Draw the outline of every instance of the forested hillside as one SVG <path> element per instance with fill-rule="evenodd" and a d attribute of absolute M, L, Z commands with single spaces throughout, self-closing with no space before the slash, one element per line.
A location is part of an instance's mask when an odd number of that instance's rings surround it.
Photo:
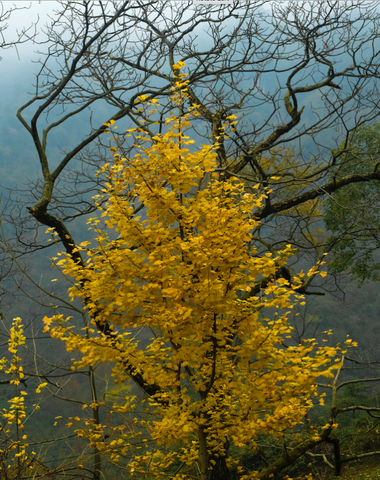
<path fill-rule="evenodd" d="M 246 480 L 343 478 L 362 461 L 375 466 L 380 454 L 379 288 L 379 98 L 380 1 L 328 2 L 194 1 L 133 0 L 104 2 L 74 1 L 1 3 L 0 23 L 1 75 L 0 143 L 1 193 L 1 313 L 0 479 L 107 479 Z"/>

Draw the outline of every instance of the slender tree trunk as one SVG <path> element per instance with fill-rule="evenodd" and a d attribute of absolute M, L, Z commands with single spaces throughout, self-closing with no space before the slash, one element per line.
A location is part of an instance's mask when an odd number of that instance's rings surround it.
<path fill-rule="evenodd" d="M 94 448 L 94 471 L 93 480 L 100 480 L 101 476 L 101 455 L 99 451 L 95 445 Z M 89 367 L 90 379 L 91 390 L 92 396 L 92 402 L 97 403 L 97 396 L 95 380 L 94 374 L 94 370 L 92 366 Z M 98 406 L 92 409 L 96 425 L 100 425 L 100 418 Z"/>
<path fill-rule="evenodd" d="M 334 460 L 335 470 L 334 475 L 336 476 L 340 476 L 341 472 L 341 466 L 340 443 L 338 438 L 332 437 L 326 438 L 326 442 L 331 443 L 333 444 L 334 448 Z"/>
<path fill-rule="evenodd" d="M 212 468 L 209 472 L 209 479 L 207 480 L 230 480 L 230 472 L 228 468 L 226 463 L 227 457 L 227 453 L 226 451 L 226 456 L 221 456 L 217 457 L 213 456 L 210 456 L 210 460 L 214 460 L 215 464 L 214 465 L 211 461 Z"/>
<path fill-rule="evenodd" d="M 230 473 L 226 462 L 228 455 L 229 444 L 227 442 L 224 446 L 225 455 L 221 455 L 209 454 L 207 447 L 207 436 L 203 429 L 199 429 L 198 433 L 199 445 L 199 452 L 200 468 L 201 472 L 200 479 L 203 480 L 230 480 Z"/>
<path fill-rule="evenodd" d="M 200 480 L 209 480 L 208 474 L 209 474 L 208 468 L 209 466 L 209 457 L 207 449 L 207 444 L 206 435 L 203 429 L 204 428 L 199 428 L 198 432 L 199 446 L 199 450 L 200 472 Z"/>

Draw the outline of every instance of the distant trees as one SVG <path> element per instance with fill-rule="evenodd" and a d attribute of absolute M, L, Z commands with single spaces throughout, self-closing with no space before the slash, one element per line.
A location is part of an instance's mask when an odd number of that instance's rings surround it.
<path fill-rule="evenodd" d="M 7 23 L 15 12 L 28 9 L 28 7 L 21 7 L 14 4 L 6 4 L 2 2 L 0 5 L 0 63 L 1 61 L 1 51 L 10 48 L 17 48 L 17 46 L 23 43 L 36 40 L 37 33 L 36 28 L 37 23 L 33 23 L 27 27 L 19 27 L 13 37 L 9 36 L 9 32 L 7 32 L 9 25 Z M 0 264 L 0 285 L 11 276 L 12 267 L 11 263 L 7 261 L 2 257 Z M 0 251 L 2 254 L 6 251 L 6 247 L 0 242 Z M 0 321 L 4 315 L 0 308 Z M 4 75 L 3 70 L 1 75 Z M 0 64 L 0 70 L 1 68 L 1 62 Z"/>
<path fill-rule="evenodd" d="M 380 187 L 378 182 L 358 182 L 335 192 L 333 196 L 327 200 L 323 218 L 326 227 L 332 234 L 329 240 L 333 246 L 334 259 L 329 269 L 334 273 L 349 271 L 354 278 L 358 279 L 361 284 L 365 281 L 371 280 L 378 281 L 380 264 L 377 254 L 373 254 L 379 249 L 380 243 L 379 200 Z M 330 172 L 330 178 L 335 181 L 352 174 L 361 175 L 371 170 L 378 171 L 380 164 L 380 126 L 377 121 L 370 125 L 363 125 L 355 131 L 350 133 L 348 150 L 342 146 L 336 150 L 341 153 L 344 160 Z"/>

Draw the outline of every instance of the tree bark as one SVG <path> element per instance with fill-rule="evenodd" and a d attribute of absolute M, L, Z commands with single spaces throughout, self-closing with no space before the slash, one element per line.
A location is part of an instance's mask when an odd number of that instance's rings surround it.
<path fill-rule="evenodd" d="M 209 476 L 209 480 L 230 480 L 231 476 L 226 462 L 228 453 L 228 450 L 226 450 L 226 455 L 217 457 L 214 455 L 209 455 L 209 460 L 212 467 Z"/>

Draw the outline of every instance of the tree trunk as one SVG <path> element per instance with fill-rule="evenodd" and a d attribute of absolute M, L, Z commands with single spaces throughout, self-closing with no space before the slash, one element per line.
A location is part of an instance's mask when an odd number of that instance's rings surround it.
<path fill-rule="evenodd" d="M 218 455 L 208 452 L 207 447 L 207 437 L 203 429 L 201 427 L 198 432 L 199 443 L 200 451 L 199 449 L 200 456 L 199 456 L 201 475 L 200 474 L 201 480 L 230 480 L 230 473 L 226 461 L 228 457 L 229 442 L 226 442 L 223 447 L 224 453 L 223 455 L 219 454 Z"/>
<path fill-rule="evenodd" d="M 209 480 L 230 480 L 230 472 L 227 466 L 226 462 L 227 456 L 221 456 L 217 457 L 210 455 L 210 462 L 211 460 L 215 461 L 215 465 L 211 461 L 212 468 L 209 475 Z M 227 451 L 226 450 L 226 455 L 227 455 Z"/>

